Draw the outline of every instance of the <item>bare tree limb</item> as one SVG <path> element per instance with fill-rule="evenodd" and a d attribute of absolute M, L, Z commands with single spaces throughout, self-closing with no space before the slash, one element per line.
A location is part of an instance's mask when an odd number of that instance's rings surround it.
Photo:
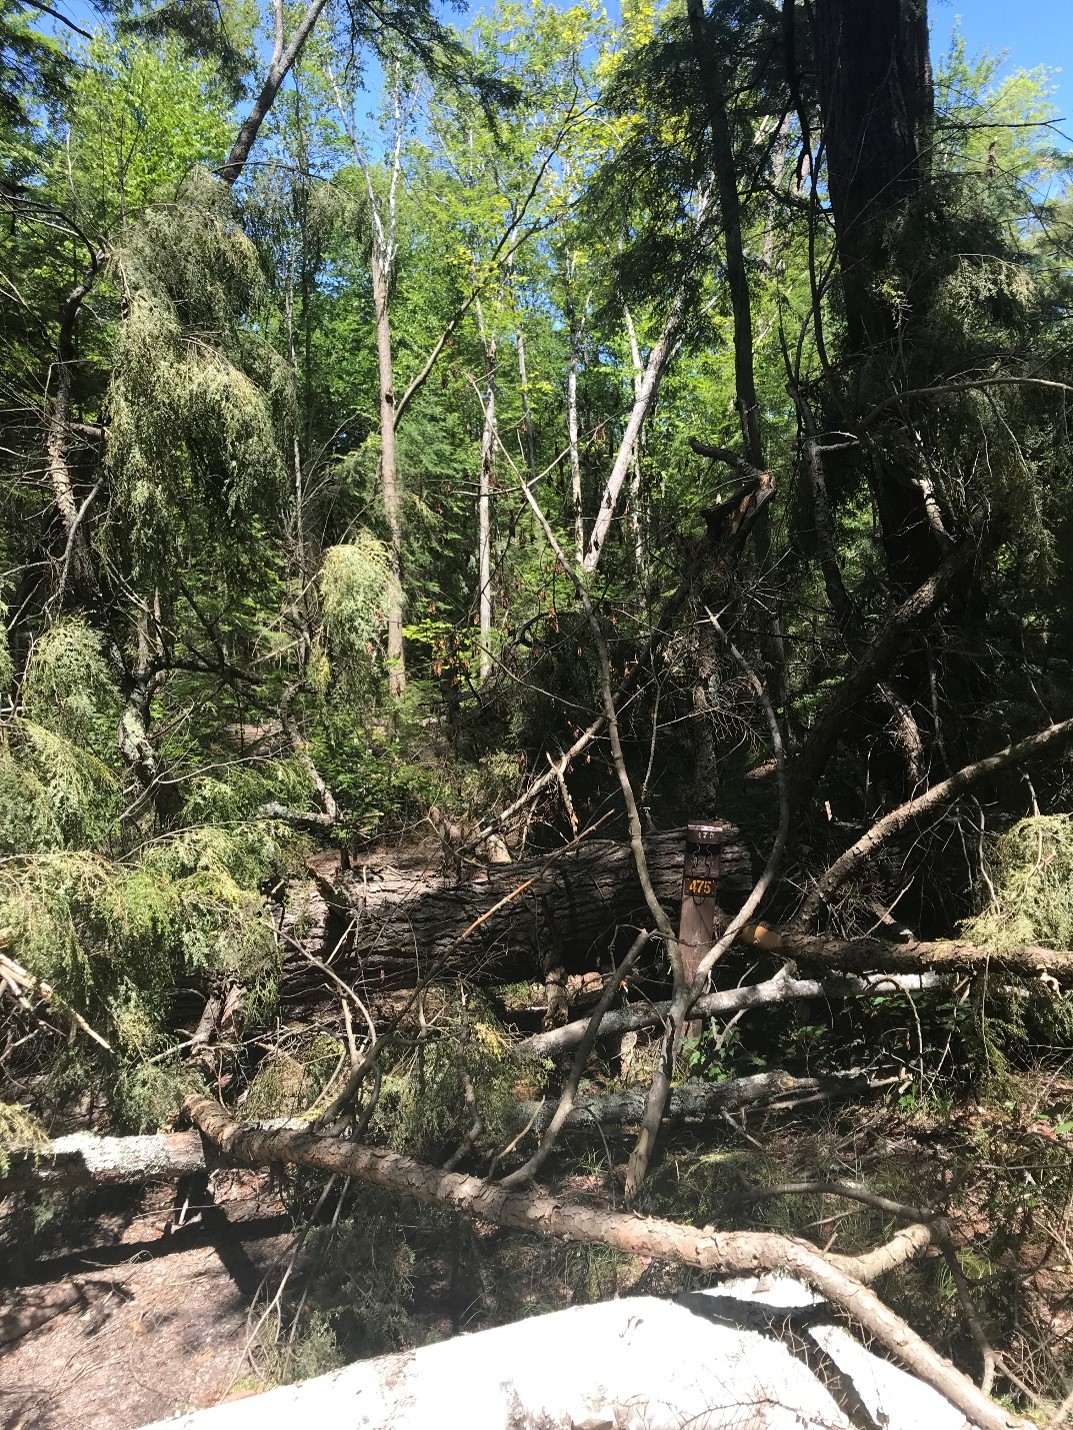
<path fill-rule="evenodd" d="M 648 930 L 642 930 L 609 979 L 599 1002 L 588 1021 L 588 1025 L 576 1053 L 572 1067 L 555 1110 L 536 1150 L 527 1162 L 502 1180 L 502 1185 L 509 1187 L 522 1185 L 534 1179 L 554 1148 L 560 1131 L 567 1121 L 574 1106 L 580 1081 L 598 1037 L 601 1023 L 619 989 L 623 979 L 633 966 L 649 939 Z"/>
<path fill-rule="evenodd" d="M 627 477 L 635 446 L 652 403 L 685 313 L 690 290 L 690 274 L 683 277 L 673 300 L 659 337 L 651 349 L 630 415 L 589 536 L 589 545 L 582 564 L 584 570 L 589 576 L 597 569 L 612 522 L 622 487 Z"/>
<path fill-rule="evenodd" d="M 811 794 L 825 767 L 848 717 L 860 700 L 886 675 L 912 627 L 934 613 L 976 559 L 976 547 L 971 541 L 963 541 L 931 577 L 889 615 L 881 629 L 855 660 L 851 668 L 833 690 L 818 713 L 795 762 L 791 791 L 793 808 L 800 809 Z"/>
<path fill-rule="evenodd" d="M 625 1252 L 691 1266 L 709 1274 L 738 1275 L 782 1271 L 799 1277 L 868 1332 L 921 1379 L 936 1389 L 982 1430 L 1022 1430 L 1026 1423 L 995 1404 L 896 1315 L 853 1272 L 871 1273 L 881 1258 L 847 1258 L 837 1263 L 805 1241 L 772 1233 L 701 1230 L 660 1219 L 584 1206 L 531 1190 L 519 1191 L 422 1164 L 387 1150 L 299 1132 L 244 1130 L 218 1102 L 192 1094 L 185 1101 L 186 1112 L 205 1135 L 231 1157 L 257 1165 L 286 1164 L 310 1166 L 348 1176 L 427 1205 L 444 1205 L 469 1218 L 587 1244 L 603 1244 Z M 903 1259 L 914 1249 L 913 1239 L 900 1232 L 897 1253 Z"/>
<path fill-rule="evenodd" d="M 706 994 L 693 1003 L 690 1012 L 693 1017 L 729 1017 L 740 1012 L 814 998 L 869 997 L 904 991 L 916 993 L 947 986 L 941 975 L 926 972 L 919 974 L 871 974 L 865 977 L 831 977 L 823 979 L 799 979 L 780 974 L 763 982 Z M 664 1024 L 669 1012 L 669 1002 L 643 1001 L 607 1014 L 601 1023 L 600 1036 L 610 1036 Z M 553 1057 L 576 1047 L 583 1037 L 589 1024 L 587 1019 L 578 1019 L 560 1027 L 530 1036 L 515 1045 L 516 1051 L 536 1057 Z M 744 935 L 757 926 L 747 926 L 738 940 L 744 942 Z M 1073 978 L 1073 955 L 1069 955 L 1069 970 Z M 827 941 L 815 940 L 827 947 Z"/>
<path fill-rule="evenodd" d="M 1051 725 L 1040 732 L 967 766 L 918 797 L 911 798 L 882 818 L 835 861 L 817 881 L 802 907 L 796 923 L 807 928 L 817 914 L 822 903 L 886 840 L 899 832 L 916 819 L 950 802 L 975 784 L 1008 768 L 1043 754 L 1057 751 L 1073 737 L 1073 718 Z"/>
<path fill-rule="evenodd" d="M 221 179 L 229 186 L 233 186 L 239 177 L 265 120 L 287 75 L 298 57 L 309 35 L 325 7 L 327 0 L 311 0 L 287 45 L 283 48 L 281 27 L 277 23 L 273 56 L 261 88 L 238 132 L 226 161 L 219 171 Z"/>

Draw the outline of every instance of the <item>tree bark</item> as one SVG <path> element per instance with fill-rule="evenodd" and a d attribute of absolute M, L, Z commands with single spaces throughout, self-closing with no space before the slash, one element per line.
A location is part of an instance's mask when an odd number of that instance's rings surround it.
<path fill-rule="evenodd" d="M 416 959 L 424 966 L 450 946 L 462 929 L 491 910 L 508 893 L 531 880 L 531 887 L 475 931 L 449 962 L 472 971 L 494 964 L 500 973 L 512 966 L 525 976 L 544 977 L 545 957 L 553 945 L 567 970 L 582 971 L 594 967 L 617 926 L 634 927 L 651 922 L 629 843 L 589 839 L 550 863 L 548 856 L 489 867 L 478 881 L 453 884 L 430 876 L 426 864 L 391 868 L 358 865 L 319 884 L 334 910 L 357 922 L 348 950 L 340 955 L 342 961 L 370 972 L 414 969 Z M 686 839 L 682 829 L 645 836 L 643 845 L 655 893 L 670 915 L 677 916 Z M 719 899 L 723 907 L 736 908 L 752 887 L 750 858 L 743 844 L 728 839 L 722 853 Z"/>
<path fill-rule="evenodd" d="M 241 125 L 228 157 L 220 171 L 220 176 L 227 185 L 233 186 L 239 177 L 252 149 L 253 145 L 286 77 L 296 60 L 328 0 L 311 0 L 287 46 L 283 45 L 283 18 L 282 5 L 277 8 L 275 45 L 272 60 L 261 89 L 251 108 L 250 113 Z"/>
<path fill-rule="evenodd" d="M 882 295 L 876 268 L 883 260 L 882 241 L 890 216 L 917 193 L 926 168 L 927 141 L 934 112 L 926 0 L 816 0 L 814 11 L 815 60 L 823 120 L 828 182 L 844 292 L 849 350 L 889 342 L 896 322 L 892 301 Z"/>
<path fill-rule="evenodd" d="M 1006 1430 L 1025 1425 L 982 1393 L 875 1296 L 855 1274 L 888 1262 L 828 1256 L 803 1240 L 765 1232 L 726 1232 L 690 1227 L 656 1218 L 580 1205 L 536 1191 L 510 1191 L 497 1184 L 423 1165 L 393 1152 L 299 1132 L 261 1132 L 242 1128 L 221 1105 L 204 1096 L 190 1095 L 185 1110 L 201 1131 L 230 1157 L 256 1165 L 286 1164 L 308 1166 L 348 1176 L 426 1205 L 445 1206 L 469 1218 L 547 1236 L 557 1236 L 585 1244 L 603 1244 L 628 1253 L 687 1265 L 710 1275 L 753 1275 L 777 1271 L 794 1274 L 867 1330 L 917 1376 L 935 1388 L 982 1430 Z M 898 1238 L 906 1256 L 919 1252 L 931 1240 L 926 1228 L 910 1228 Z"/>
<path fill-rule="evenodd" d="M 943 970 L 970 972 L 983 970 L 1029 977 L 1043 975 L 1065 984 L 1073 984 L 1073 952 L 1052 950 L 1032 945 L 1020 945 L 1005 949 L 993 949 L 964 940 L 934 941 L 912 940 L 900 944 L 877 938 L 838 940 L 789 930 L 771 929 L 763 925 L 746 925 L 739 941 L 803 963 L 864 973 L 879 968 L 901 973 Z"/>
<path fill-rule="evenodd" d="M 585 571 L 590 574 L 596 570 L 615 515 L 620 494 L 627 475 L 636 442 L 656 394 L 661 376 L 672 351 L 686 308 L 690 283 L 684 276 L 672 302 L 660 336 L 650 351 L 642 382 L 633 406 L 590 533 L 589 545 L 582 564 Z"/>
<path fill-rule="evenodd" d="M 869 1079 L 861 1073 L 817 1078 L 797 1078 L 782 1070 L 776 1070 L 717 1083 L 692 1080 L 672 1087 L 664 1115 L 665 1123 L 703 1122 L 728 1112 L 777 1104 L 788 1099 L 858 1096 L 870 1089 Z M 639 1084 L 620 1091 L 578 1100 L 564 1115 L 561 1126 L 584 1130 L 597 1126 L 607 1128 L 640 1124 L 644 1115 L 648 1089 Z M 539 1135 L 549 1126 L 554 1109 L 546 1107 L 538 1113 L 539 1103 L 521 1102 L 517 1109 L 518 1126 L 527 1126 L 535 1115 L 532 1127 Z"/>
<path fill-rule="evenodd" d="M 12 1156 L 9 1173 L 0 1179 L 0 1197 L 17 1192 L 139 1184 L 156 1180 L 175 1180 L 189 1174 L 206 1170 L 206 1160 L 202 1137 L 196 1131 L 142 1136 L 102 1137 L 79 1133 L 56 1139 L 38 1155 L 18 1154 Z"/>

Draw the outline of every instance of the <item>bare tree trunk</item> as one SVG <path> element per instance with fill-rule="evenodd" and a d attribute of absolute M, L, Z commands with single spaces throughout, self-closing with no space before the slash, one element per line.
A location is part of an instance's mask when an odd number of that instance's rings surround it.
<path fill-rule="evenodd" d="M 581 566 L 585 555 L 585 530 L 580 456 L 578 402 L 578 384 L 580 336 L 572 303 L 568 313 L 570 327 L 569 338 L 569 362 L 567 380 L 567 424 L 575 555 L 577 563 Z"/>
<path fill-rule="evenodd" d="M 264 121 L 271 108 L 286 77 L 296 60 L 328 0 L 311 0 L 288 44 L 284 47 L 284 16 L 282 0 L 275 0 L 275 33 L 273 55 L 262 87 L 239 131 L 228 157 L 220 172 L 220 176 L 227 185 L 233 186 L 241 173 Z"/>
<path fill-rule="evenodd" d="M 636 565 L 639 572 L 645 569 L 645 536 L 641 510 L 642 496 L 642 454 L 644 446 L 643 427 L 633 447 L 629 502 L 629 521 L 633 540 Z M 644 370 L 636 329 L 630 309 L 624 303 L 623 313 L 631 357 L 634 398 L 635 403 L 640 399 Z"/>
<path fill-rule="evenodd" d="M 736 399 L 747 462 L 759 470 L 765 470 L 755 378 L 755 364 L 751 299 L 742 228 L 742 216 L 735 156 L 724 88 L 717 67 L 718 61 L 709 31 L 703 0 L 687 0 L 687 12 L 700 72 L 713 146 L 714 176 L 720 204 L 728 285 L 732 307 Z M 761 608 L 768 679 L 776 708 L 783 708 L 788 700 L 785 648 L 777 620 Z M 770 509 L 766 506 L 758 514 L 754 538 L 761 581 L 771 569 Z"/>
<path fill-rule="evenodd" d="M 582 564 L 585 571 L 591 574 L 597 567 L 614 518 L 622 488 L 627 476 L 636 442 L 656 394 L 661 376 L 672 351 L 687 305 L 689 284 L 688 278 L 684 277 L 673 299 L 660 336 L 651 349 L 640 388 L 635 400 L 591 531 L 588 550 Z"/>
<path fill-rule="evenodd" d="M 832 213 L 839 255 L 850 351 L 889 341 L 895 327 L 897 302 L 875 279 L 875 267 L 889 222 L 918 191 L 927 168 L 929 132 L 934 110 L 926 0 L 816 0 L 813 15 L 817 80 L 823 117 L 824 141 Z"/>
<path fill-rule="evenodd" d="M 491 502 L 497 435 L 496 400 L 497 374 L 497 340 L 494 331 L 485 331 L 482 308 L 478 299 L 477 306 L 478 325 L 483 337 L 487 370 L 481 443 L 478 497 L 478 572 L 479 594 L 479 677 L 482 682 L 487 679 L 491 669 L 492 595 L 491 582 Z"/>
<path fill-rule="evenodd" d="M 406 691 L 406 677 L 403 638 L 403 601 L 402 586 L 403 530 L 397 461 L 389 287 L 390 277 L 384 266 L 384 258 L 375 239 L 371 251 L 371 268 L 378 356 L 382 495 L 390 542 L 391 581 L 387 599 L 387 652 L 389 693 L 397 700 Z"/>
<path fill-rule="evenodd" d="M 516 343 L 523 422 L 523 433 L 526 467 L 529 480 L 534 481 L 537 475 L 536 466 L 535 435 L 528 376 L 525 337 L 518 305 L 513 291 L 514 277 L 514 247 L 510 246 L 505 265 L 508 290 L 511 296 L 516 326 Z"/>

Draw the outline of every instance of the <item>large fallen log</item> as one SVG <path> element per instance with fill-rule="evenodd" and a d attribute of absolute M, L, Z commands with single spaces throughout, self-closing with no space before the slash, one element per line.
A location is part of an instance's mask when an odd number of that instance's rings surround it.
<path fill-rule="evenodd" d="M 883 1248 L 860 1257 L 835 1257 L 802 1240 L 768 1232 L 723 1232 L 570 1202 L 536 1190 L 508 1190 L 501 1185 L 422 1164 L 399 1154 L 338 1139 L 290 1131 L 259 1131 L 243 1128 L 222 1105 L 200 1095 L 189 1095 L 184 1107 L 198 1128 L 232 1158 L 255 1165 L 287 1164 L 308 1166 L 344 1175 L 427 1205 L 446 1206 L 472 1219 L 585 1244 L 602 1244 L 630 1254 L 687 1265 L 707 1274 L 740 1276 L 782 1272 L 798 1278 L 864 1328 L 907 1367 L 946 1398 L 982 1430 L 1007 1430 L 1028 1425 L 997 1405 L 908 1326 L 863 1284 L 918 1253 L 933 1240 L 930 1226 L 908 1227 Z"/>
<path fill-rule="evenodd" d="M 162 1180 L 172 1181 L 207 1168 L 202 1138 L 196 1131 L 138 1136 L 102 1137 L 87 1133 L 78 1133 L 55 1139 L 47 1147 L 32 1153 L 11 1153 L 8 1173 L 0 1179 L 0 1197 L 15 1192 L 78 1188 L 97 1188 Z"/>
<path fill-rule="evenodd" d="M 318 886 L 334 912 L 352 922 L 350 938 L 336 966 L 357 967 L 378 977 L 425 967 L 446 953 L 449 967 L 471 970 L 494 963 L 499 973 L 515 968 L 525 976 L 543 968 L 552 952 L 568 971 L 590 968 L 616 926 L 634 927 L 649 917 L 628 842 L 584 838 L 563 853 L 489 867 L 477 880 L 453 881 L 423 860 L 389 866 L 366 864 L 318 876 Z M 644 846 L 655 891 L 676 924 L 682 884 L 686 831 L 679 829 L 646 836 Z M 730 825 L 723 849 L 718 890 L 721 908 L 737 909 L 752 887 L 751 859 Z M 523 892 L 485 920 L 459 947 L 452 949 L 460 933 L 525 884 Z"/>
<path fill-rule="evenodd" d="M 933 973 L 888 975 L 876 973 L 865 977 L 831 977 L 823 979 L 799 979 L 779 975 L 758 984 L 746 985 L 705 995 L 695 1003 L 693 1011 L 696 1016 L 725 1017 L 741 1011 L 814 998 L 873 997 L 899 991 L 919 993 L 943 986 L 942 977 Z M 662 1025 L 669 1011 L 669 1003 L 643 1001 L 605 1014 L 599 1030 L 600 1038 Z M 530 1036 L 515 1045 L 517 1050 L 535 1057 L 555 1056 L 575 1047 L 582 1041 L 588 1022 L 588 1017 L 577 1019 L 558 1028 Z"/>
<path fill-rule="evenodd" d="M 340 1371 L 157 1423 L 146 1430 L 287 1430 L 304 1425 L 373 1430 L 517 1430 L 521 1427 L 620 1427 L 624 1430 L 738 1430 L 797 1426 L 844 1430 L 864 1424 L 895 1430 L 963 1430 L 964 1416 L 934 1390 L 872 1353 L 832 1321 L 830 1312 L 798 1281 L 777 1276 L 762 1282 L 752 1277 L 670 1300 L 641 1295 L 573 1308 L 450 1339 L 410 1352 L 360 1361 Z"/>

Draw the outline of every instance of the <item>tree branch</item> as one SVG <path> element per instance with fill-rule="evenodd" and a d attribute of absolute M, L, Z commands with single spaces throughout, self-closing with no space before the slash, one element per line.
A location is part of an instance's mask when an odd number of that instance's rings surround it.
<path fill-rule="evenodd" d="M 803 1240 L 766 1232 L 722 1232 L 685 1226 L 665 1220 L 584 1206 L 531 1190 L 514 1191 L 467 1176 L 424 1165 L 393 1152 L 299 1132 L 246 1130 L 221 1106 L 205 1096 L 190 1095 L 185 1110 L 201 1131 L 230 1156 L 255 1165 L 288 1164 L 309 1166 L 345 1175 L 424 1204 L 446 1206 L 469 1218 L 587 1244 L 603 1244 L 628 1253 L 691 1266 L 707 1274 L 746 1275 L 780 1271 L 799 1277 L 878 1340 L 915 1374 L 939 1392 L 982 1430 L 1020 1430 L 1026 1424 L 995 1404 L 889 1309 L 854 1273 L 870 1274 L 878 1261 L 874 1254 L 835 1261 Z M 903 1258 L 917 1248 L 903 1232 L 896 1253 Z"/>
<path fill-rule="evenodd" d="M 963 768 L 922 795 L 908 800 L 882 818 L 836 860 L 818 880 L 806 899 L 796 922 L 802 927 L 808 927 L 818 912 L 819 908 L 856 868 L 886 840 L 899 832 L 914 820 L 952 801 L 967 789 L 984 779 L 1041 754 L 1056 751 L 1073 738 L 1073 718 L 1051 725 L 1042 731 Z"/>

